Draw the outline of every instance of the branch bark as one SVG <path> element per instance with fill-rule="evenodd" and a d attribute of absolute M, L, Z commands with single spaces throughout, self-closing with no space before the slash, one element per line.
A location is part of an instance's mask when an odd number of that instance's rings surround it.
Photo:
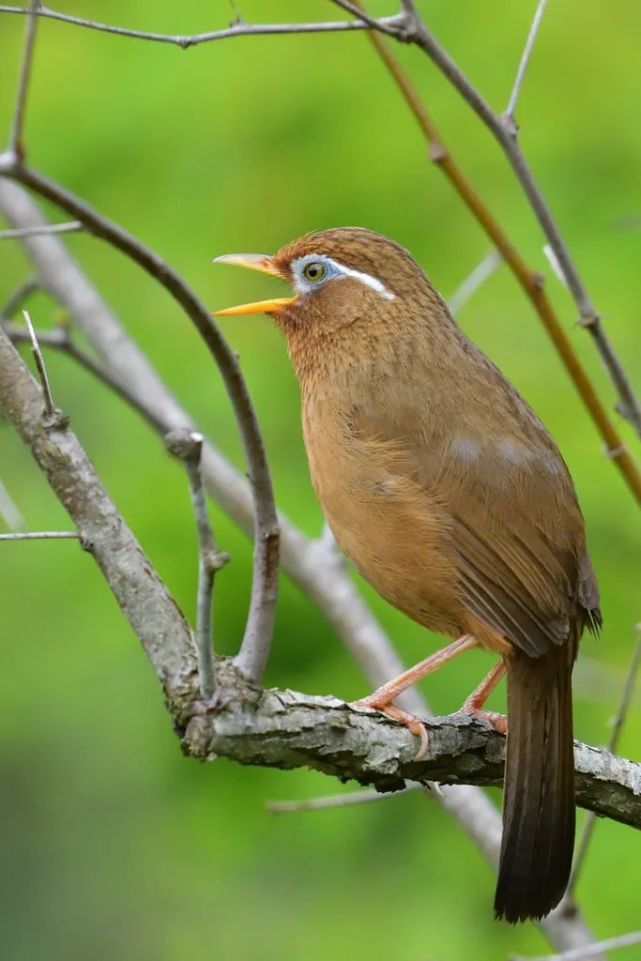
<path fill-rule="evenodd" d="M 43 394 L 6 334 L 0 328 L 0 406 L 31 452 L 36 462 L 76 526 L 81 546 L 90 553 L 100 568 L 129 623 L 140 640 L 174 710 L 178 711 L 185 701 L 192 698 L 197 665 L 191 632 L 182 614 L 104 489 L 92 465 L 78 440 L 68 426 L 68 419 L 59 413 L 55 419 L 45 415 Z"/>
<path fill-rule="evenodd" d="M 354 707 L 335 698 L 312 696 L 289 690 L 252 688 L 226 660 L 219 660 L 218 675 L 222 707 L 215 713 L 194 714 L 186 726 L 182 746 L 187 753 L 208 761 L 222 755 L 240 763 L 288 769 L 308 767 L 331 776 L 373 786 L 382 791 L 403 790 L 406 781 L 434 781 L 444 784 L 500 785 L 503 777 L 505 738 L 489 726 L 462 714 L 427 719 L 428 745 L 426 757 L 415 761 L 416 739 L 406 727 L 366 709 Z M 641 765 L 578 742 L 575 746 L 577 802 L 583 807 L 629 826 L 641 828 Z"/>

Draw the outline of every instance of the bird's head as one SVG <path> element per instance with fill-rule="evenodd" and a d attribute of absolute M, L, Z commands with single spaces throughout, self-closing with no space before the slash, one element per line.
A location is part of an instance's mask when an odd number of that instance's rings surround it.
<path fill-rule="evenodd" d="M 421 269 L 405 249 L 383 235 L 361 228 L 348 227 L 331 229 L 308 234 L 286 245 L 276 255 L 235 254 L 216 257 L 215 262 L 241 266 L 279 277 L 290 285 L 294 292 L 293 296 L 262 301 L 216 311 L 217 316 L 263 313 L 270 315 L 288 336 L 320 336 L 359 323 L 369 326 L 384 323 L 398 329 L 398 324 L 416 312 L 424 313 L 430 302 L 440 301 Z"/>

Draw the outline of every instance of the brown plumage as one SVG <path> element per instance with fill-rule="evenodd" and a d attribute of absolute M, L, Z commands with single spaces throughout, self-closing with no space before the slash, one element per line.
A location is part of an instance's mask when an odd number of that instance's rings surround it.
<path fill-rule="evenodd" d="M 504 826 L 495 911 L 510 922 L 544 916 L 558 903 L 568 882 L 574 838 L 571 672 L 583 628 L 600 626 L 597 585 L 586 551 L 583 521 L 567 466 L 545 427 L 501 373 L 456 326 L 445 304 L 408 252 L 383 236 L 358 228 L 342 228 L 310 234 L 288 245 L 272 258 L 223 257 L 288 279 L 298 293 L 293 298 L 236 308 L 220 313 L 269 312 L 285 334 L 302 393 L 303 427 L 313 485 L 336 540 L 364 577 L 394 606 L 430 629 L 454 638 L 468 635 L 503 658 L 507 666 L 509 731 L 505 781 Z M 390 701 L 404 685 L 386 686 L 365 702 L 393 713 Z"/>

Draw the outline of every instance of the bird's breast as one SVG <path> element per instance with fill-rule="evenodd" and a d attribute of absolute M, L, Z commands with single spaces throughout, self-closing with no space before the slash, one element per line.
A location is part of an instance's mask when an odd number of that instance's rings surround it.
<path fill-rule="evenodd" d="M 383 597 L 412 618 L 435 630 L 448 634 L 456 634 L 460 626 L 452 612 L 460 607 L 456 594 L 456 567 L 449 540 L 447 511 L 417 478 L 411 455 L 400 441 L 391 441 L 359 431 L 357 411 L 348 401 L 338 405 L 330 399 L 317 395 L 303 399 L 303 430 L 313 486 L 337 542 L 361 573 Z"/>

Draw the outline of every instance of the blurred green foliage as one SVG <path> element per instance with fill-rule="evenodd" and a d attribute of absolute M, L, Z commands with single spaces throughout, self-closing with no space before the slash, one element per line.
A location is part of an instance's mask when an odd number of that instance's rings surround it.
<path fill-rule="evenodd" d="M 264 800 L 333 793 L 337 785 L 317 775 L 240 768 L 224 761 L 203 767 L 182 759 L 151 672 L 90 558 L 68 542 L 0 546 L 2 669 L 0 676 L 1 955 L 11 961 L 98 959 L 173 961 L 195 957 L 276 961 L 305 958 L 497 959 L 513 952 L 541 952 L 545 944 L 531 925 L 515 930 L 491 920 L 492 876 L 478 853 L 438 807 L 415 794 L 360 808 L 276 818 L 264 813 Z M 271 251 L 309 229 L 354 223 L 383 231 L 409 247 L 446 297 L 488 251 L 488 242 L 427 157 L 419 132 L 362 34 L 237 39 L 187 50 L 107 36 L 48 21 L 41 23 L 27 121 L 29 159 L 160 251 L 214 308 L 278 292 L 276 282 L 209 265 L 212 255 L 237 250 Z M 638 42 L 641 10 L 637 0 L 558 2 L 550 4 L 519 104 L 523 145 L 634 382 L 641 387 L 639 266 L 641 230 Z M 639 612 L 639 512 L 614 469 L 534 315 L 504 267 L 463 310 L 460 322 L 535 406 L 559 442 L 578 486 L 603 595 L 604 639 L 583 641 L 576 696 L 576 735 L 595 744 L 606 742 Z M 189 616 L 193 614 L 196 570 L 194 532 L 184 477 L 156 439 L 122 403 L 61 357 L 51 356 L 49 370 L 56 398 L 67 411 L 117 503 Z M 123 257 L 94 239 L 74 234 L 66 242 L 181 400 L 225 452 L 241 465 L 239 441 L 218 376 L 189 323 L 165 293 Z M 587 335 L 574 326 L 577 311 L 544 262 L 540 233 L 505 163 L 483 128 L 418 51 L 402 48 L 399 53 L 456 156 L 530 261 L 545 277 L 574 344 L 611 408 L 614 396 Z M 264 318 L 225 320 L 224 331 L 239 354 L 263 427 L 279 504 L 308 534 L 318 534 L 322 519 L 310 489 L 299 427 L 297 388 L 280 337 Z M 435 32 L 494 105 L 505 105 L 535 1 L 422 3 Z M 269 683 L 352 698 L 367 687 L 314 606 L 283 581 Z M 601 937 L 638 927 L 641 839 L 628 828 L 601 823 L 578 891 L 588 919 Z M 70 0 L 59 8 L 107 22 L 185 34 L 227 24 L 232 14 L 228 3 Z M 251 545 L 213 508 L 219 540 L 234 558 L 219 580 L 216 632 L 219 650 L 232 652 L 242 634 L 250 577 Z M 69 523 L 7 424 L 0 426 L 1 475 L 32 529 L 66 527 Z M 8 131 L 24 21 L 0 17 L 0 129 Z M 239 0 L 247 21 L 337 18 L 338 10 L 324 0 Z M 489 662 L 479 654 L 447 669 L 428 686 L 436 710 L 453 710 Z M 436 641 L 364 590 L 407 661 L 418 659 Z M 0 297 L 7 296 L 30 271 L 17 245 L 1 243 Z M 641 722 L 637 695 L 622 743 L 622 752 L 637 757 Z M 38 295 L 31 306 L 40 327 L 54 321 L 52 304 Z M 381 0 L 371 7 L 382 14 L 395 7 Z"/>

